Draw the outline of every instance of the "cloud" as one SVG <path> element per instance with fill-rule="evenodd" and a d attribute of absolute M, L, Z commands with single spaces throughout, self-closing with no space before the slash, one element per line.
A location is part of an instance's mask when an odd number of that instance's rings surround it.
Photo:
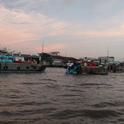
<path fill-rule="evenodd" d="M 46 51 L 50 51 L 59 50 L 63 49 L 63 51 L 69 51 L 74 55 L 81 53 L 82 51 L 85 53 L 93 53 L 94 49 L 97 51 L 104 50 L 103 46 L 106 48 L 107 45 L 103 42 L 111 41 L 110 45 L 115 49 L 113 44 L 120 43 L 121 45 L 117 48 L 121 48 L 120 46 L 124 46 L 122 42 L 124 38 L 124 28 L 123 5 L 121 0 L 119 4 L 118 0 L 110 0 L 106 1 L 102 0 L 101 1 L 97 0 L 51 0 L 36 0 L 0 0 L 0 44 L 6 45 L 10 47 L 12 46 L 15 48 L 26 51 L 41 51 L 41 47 L 40 47 L 42 43 L 39 41 L 45 41 L 49 43 L 46 46 Z M 77 48 L 76 50 L 75 52 L 75 48 Z M 98 53 L 96 52 L 94 55 Z"/>
<path fill-rule="evenodd" d="M 65 44 L 61 43 L 55 43 L 57 44 L 53 44 L 45 45 L 44 48 L 44 52 L 49 52 L 56 51 L 60 51 L 66 47 Z M 36 49 L 37 52 L 41 52 L 42 50 L 42 46 L 38 47 Z"/>
<path fill-rule="evenodd" d="M 40 4 L 40 5 L 46 2 L 48 2 L 48 0 L 11 0 L 13 1 L 7 0 L 0 0 L 0 3 L 6 7 L 8 8 L 15 9 L 19 9 L 20 7 L 24 7 L 22 8 L 27 7 L 31 7 L 32 5 L 36 6 Z"/>
<path fill-rule="evenodd" d="M 78 1 L 79 0 L 63 0 L 64 4 L 67 5 L 71 5 Z"/>
<path fill-rule="evenodd" d="M 83 32 L 79 32 L 75 34 L 80 37 L 91 38 L 112 38 L 117 37 L 115 38 L 122 36 L 124 36 L 124 32 L 123 32 L 119 30 L 120 31 L 110 31 L 112 32 L 104 31 L 100 31 L 102 32 L 96 31 Z"/>
<path fill-rule="evenodd" d="M 0 23 L 0 42 L 4 41 L 4 43 L 12 44 L 13 43 L 18 43 L 23 40 L 24 41 L 31 39 L 43 39 L 44 37 L 57 36 L 62 35 L 64 32 L 67 25 L 66 23 L 59 21 L 58 20 L 44 15 L 39 13 L 28 13 L 28 14 L 20 10 L 11 10 L 6 8 L 2 6 L 0 6 L 0 16 L 1 14 Z"/>
<path fill-rule="evenodd" d="M 121 15 L 117 17 L 113 17 L 109 20 L 108 21 L 104 21 L 96 25 L 94 24 L 93 26 L 92 24 L 90 25 L 86 24 L 86 25 L 81 24 L 83 25 L 73 24 L 73 27 L 72 25 L 71 30 L 68 30 L 68 34 L 72 34 L 71 35 L 76 37 L 79 38 L 86 38 L 90 40 L 91 37 L 91 39 L 93 38 L 98 39 L 102 38 L 107 39 L 105 40 L 112 38 L 110 39 L 115 39 L 115 38 L 119 39 L 120 38 L 124 38 L 124 25 L 122 15 Z M 120 17 L 120 21 L 119 19 Z"/>

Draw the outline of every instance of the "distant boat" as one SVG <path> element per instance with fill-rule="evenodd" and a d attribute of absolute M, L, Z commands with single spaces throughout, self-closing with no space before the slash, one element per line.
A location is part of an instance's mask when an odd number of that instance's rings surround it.
<path fill-rule="evenodd" d="M 107 75 L 108 73 L 108 69 L 107 65 L 101 65 L 96 62 L 83 62 L 85 63 L 73 62 L 75 63 L 71 63 L 70 66 L 69 65 L 66 71 L 66 74 L 70 74 L 74 75 L 81 74 L 88 74 L 103 75 Z"/>

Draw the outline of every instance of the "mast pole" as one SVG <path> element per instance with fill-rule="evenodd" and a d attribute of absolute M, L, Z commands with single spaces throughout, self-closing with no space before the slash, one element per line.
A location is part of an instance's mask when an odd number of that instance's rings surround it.
<path fill-rule="evenodd" d="M 42 54 L 44 51 L 44 40 L 42 43 Z"/>

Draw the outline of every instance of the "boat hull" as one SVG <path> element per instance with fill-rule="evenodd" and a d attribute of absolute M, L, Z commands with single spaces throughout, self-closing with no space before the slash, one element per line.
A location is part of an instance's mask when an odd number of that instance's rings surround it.
<path fill-rule="evenodd" d="M 103 75 L 107 75 L 108 74 L 108 70 L 107 67 L 82 67 L 82 74 L 90 74 Z"/>
<path fill-rule="evenodd" d="M 67 68 L 66 73 L 67 74 L 77 75 L 78 74 L 88 74 L 101 75 L 107 75 L 108 74 L 108 70 L 107 67 L 103 67 L 95 66 L 96 67 L 90 66 L 85 66 L 87 67 L 83 66 L 76 67 L 78 66 L 71 68 Z"/>
<path fill-rule="evenodd" d="M 34 64 L 24 63 L 0 63 L 0 73 L 34 73 L 43 72 L 44 71 L 46 67 L 42 65 L 38 64 Z"/>

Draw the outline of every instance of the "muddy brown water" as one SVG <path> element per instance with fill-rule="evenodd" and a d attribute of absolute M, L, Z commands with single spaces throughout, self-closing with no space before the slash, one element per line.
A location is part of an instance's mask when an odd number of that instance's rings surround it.
<path fill-rule="evenodd" d="M 108 75 L 87 75 L 73 76 L 65 74 L 65 69 L 53 68 L 47 68 L 45 73 L 25 74 L 0 74 L 0 124 L 124 124 L 124 73 L 112 73 Z"/>

